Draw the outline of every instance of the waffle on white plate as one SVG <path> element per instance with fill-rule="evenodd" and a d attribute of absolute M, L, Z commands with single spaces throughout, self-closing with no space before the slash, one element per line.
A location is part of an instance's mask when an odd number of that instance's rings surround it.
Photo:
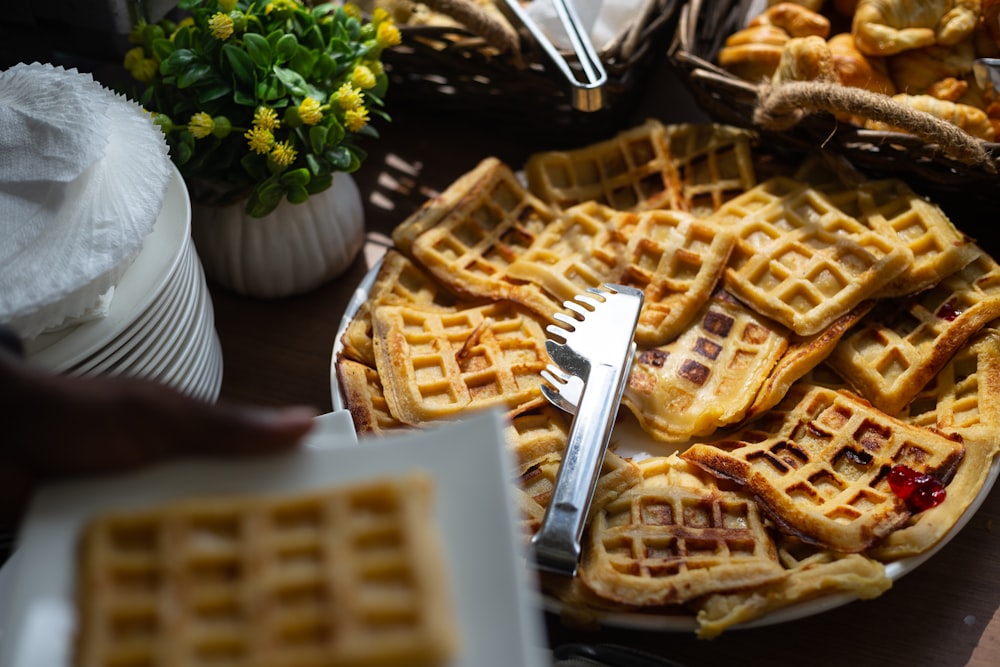
<path fill-rule="evenodd" d="M 440 538 L 432 517 L 434 482 L 420 473 L 372 479 L 313 492 L 281 496 L 209 497 L 185 500 L 146 510 L 99 515 L 86 526 L 80 541 L 77 600 L 80 620 L 74 664 L 78 667 L 134 664 L 185 667 L 192 665 L 352 665 L 373 667 L 403 664 L 429 666 L 446 665 L 459 644 Z"/>
<path fill-rule="evenodd" d="M 542 575 L 546 593 L 562 601 L 564 613 L 587 621 L 590 613 L 639 612 L 691 615 L 706 638 L 786 606 L 837 592 L 872 598 L 891 586 L 885 564 L 926 552 L 942 541 L 983 489 L 1000 446 L 1000 307 L 1000 268 L 975 242 L 956 229 L 943 210 L 898 180 L 850 180 L 812 160 L 775 169 L 770 157 L 757 163 L 752 133 L 717 125 L 665 125 L 652 120 L 591 146 L 532 155 L 522 177 L 495 157 L 484 160 L 399 226 L 377 284 L 345 332 L 337 379 L 362 436 L 458 417 L 480 405 L 504 405 L 510 419 L 507 443 L 521 467 L 513 486 L 526 539 L 539 528 L 572 418 L 541 402 L 537 370 L 548 362 L 541 333 L 566 300 L 605 281 L 635 286 L 646 294 L 635 341 L 638 346 L 584 540 L 580 575 L 568 580 Z M 886 481 L 896 466 L 924 479 L 941 505 L 915 505 Z M 520 323 L 508 330 L 523 366 L 486 351 L 508 317 Z M 472 349 L 481 350 L 482 378 L 474 381 L 462 365 Z"/>

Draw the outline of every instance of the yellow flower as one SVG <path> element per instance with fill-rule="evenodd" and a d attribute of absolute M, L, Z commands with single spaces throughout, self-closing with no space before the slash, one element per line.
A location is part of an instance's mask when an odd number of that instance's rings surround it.
<path fill-rule="evenodd" d="M 237 0 L 218 0 L 218 3 L 221 9 L 226 12 L 231 12 L 235 7 L 237 3 Z"/>
<path fill-rule="evenodd" d="M 201 139 L 209 136 L 212 132 L 214 127 L 214 123 L 212 118 L 208 113 L 200 112 L 192 115 L 188 123 L 187 128 L 196 139 Z"/>
<path fill-rule="evenodd" d="M 189 16 L 183 19 L 177 24 L 177 28 L 170 34 L 169 39 L 170 41 L 174 41 L 176 36 L 180 32 L 182 28 L 194 26 L 194 21 L 193 17 Z"/>
<path fill-rule="evenodd" d="M 306 97 L 298 107 L 299 116 L 303 123 L 309 125 L 316 125 L 323 117 L 321 106 L 318 102 L 310 97 Z"/>
<path fill-rule="evenodd" d="M 270 153 L 271 160 L 277 165 L 281 167 L 288 167 L 294 162 L 297 156 L 297 152 L 288 141 L 275 144 Z"/>
<path fill-rule="evenodd" d="M 265 14 L 269 14 L 273 12 L 288 12 L 300 8 L 301 5 L 295 0 L 274 0 L 265 6 Z"/>
<path fill-rule="evenodd" d="M 346 2 L 343 6 L 344 12 L 350 17 L 360 21 L 363 17 L 363 14 L 360 8 L 357 4 L 350 2 Z"/>
<path fill-rule="evenodd" d="M 271 131 L 260 127 L 254 127 L 247 131 L 244 136 L 248 141 L 249 149 L 258 154 L 267 154 L 275 144 L 275 139 Z"/>
<path fill-rule="evenodd" d="M 345 127 L 352 132 L 358 132 L 368 124 L 369 118 L 367 108 L 363 107 L 347 110 L 345 114 Z"/>
<path fill-rule="evenodd" d="M 376 7 L 372 13 L 372 23 L 379 24 L 386 21 L 392 20 L 388 11 L 382 7 Z"/>
<path fill-rule="evenodd" d="M 401 35 L 399 29 L 391 22 L 383 22 L 378 25 L 376 33 L 376 43 L 381 47 L 385 48 L 397 45 L 401 43 Z"/>
<path fill-rule="evenodd" d="M 346 82 L 340 86 L 335 95 L 337 102 L 342 109 L 347 110 L 359 108 L 363 103 L 363 97 L 361 92 L 355 89 L 350 82 Z"/>
<path fill-rule="evenodd" d="M 159 64 L 157 60 L 153 58 L 145 58 L 132 70 L 132 74 L 135 79 L 140 82 L 145 83 L 151 82 L 159 72 Z"/>
<path fill-rule="evenodd" d="M 256 109 L 254 113 L 253 122 L 254 126 L 269 130 L 273 130 L 280 127 L 280 121 L 277 112 L 272 108 L 261 106 Z"/>
<path fill-rule="evenodd" d="M 358 65 L 351 74 L 351 83 L 359 88 L 365 90 L 373 88 L 376 84 L 376 78 L 374 73 L 367 67 L 363 65 Z"/>
<path fill-rule="evenodd" d="M 369 60 L 365 62 L 365 65 L 376 77 L 384 74 L 384 67 L 381 61 L 377 60 Z"/>
<path fill-rule="evenodd" d="M 226 14 L 218 12 L 209 19 L 208 25 L 210 29 L 212 37 L 221 41 L 225 41 L 233 34 L 234 28 L 234 23 L 232 18 Z"/>

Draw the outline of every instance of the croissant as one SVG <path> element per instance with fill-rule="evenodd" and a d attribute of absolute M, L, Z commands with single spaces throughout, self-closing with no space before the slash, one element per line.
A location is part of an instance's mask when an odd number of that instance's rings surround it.
<path fill-rule="evenodd" d="M 857 49 L 853 36 L 849 33 L 840 33 L 830 38 L 827 43 L 833 59 L 833 63 L 840 83 L 844 85 L 868 90 L 879 93 L 891 95 L 896 92 L 895 86 L 888 73 L 887 66 L 883 58 L 876 56 L 867 56 Z"/>
<path fill-rule="evenodd" d="M 749 22 L 748 27 L 763 25 L 773 25 L 783 29 L 791 37 L 804 37 L 814 35 L 826 38 L 830 30 L 830 22 L 826 17 L 803 6 L 792 2 L 782 2 L 769 7 Z"/>
<path fill-rule="evenodd" d="M 792 0 L 793 3 L 804 7 L 813 12 L 820 12 L 824 3 L 824 0 Z M 768 7 L 773 6 L 789 0 L 768 0 Z"/>
<path fill-rule="evenodd" d="M 994 128 L 985 111 L 968 105 L 941 100 L 928 95 L 916 95 L 898 94 L 893 96 L 893 100 L 917 110 L 923 111 L 955 125 L 974 137 L 987 141 L 994 141 Z M 897 129 L 876 121 L 868 121 L 865 125 L 870 129 L 889 131 Z"/>
<path fill-rule="evenodd" d="M 936 82 L 949 77 L 960 78 L 971 73 L 975 56 L 975 50 L 970 40 L 952 47 L 933 46 L 907 51 L 888 58 L 888 71 L 898 91 L 913 94 L 923 94 Z"/>
<path fill-rule="evenodd" d="M 815 36 L 792 38 L 785 45 L 777 68 L 772 78 L 772 85 L 777 88 L 783 83 L 791 81 L 818 81 L 837 82 L 837 75 L 833 56 L 826 42 L 821 36 Z"/>
<path fill-rule="evenodd" d="M 725 45 L 720 51 L 718 58 L 719 65 L 736 76 L 745 80 L 755 82 L 770 78 L 777 67 L 781 57 L 782 48 L 790 38 L 785 31 L 773 25 L 758 25 L 736 32 L 727 39 Z"/>
<path fill-rule="evenodd" d="M 981 0 L 859 0 L 853 19 L 852 28 L 859 50 L 870 55 L 894 55 L 904 51 L 938 44 L 949 46 L 957 44 L 971 35 L 979 19 L 981 11 Z"/>

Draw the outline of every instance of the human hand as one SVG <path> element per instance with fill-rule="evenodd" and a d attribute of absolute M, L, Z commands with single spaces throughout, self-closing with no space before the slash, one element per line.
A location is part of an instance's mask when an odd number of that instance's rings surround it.
<path fill-rule="evenodd" d="M 305 407 L 262 408 L 201 401 L 151 381 L 122 377 L 72 377 L 54 374 L 30 367 L 12 354 L 0 349 L 0 423 L 4 424 L 0 447 L 0 518 L 9 520 L 19 515 L 35 486 L 46 479 L 126 470 L 170 457 L 183 455 L 224 456 L 253 455 L 294 447 L 312 428 L 315 411 Z"/>

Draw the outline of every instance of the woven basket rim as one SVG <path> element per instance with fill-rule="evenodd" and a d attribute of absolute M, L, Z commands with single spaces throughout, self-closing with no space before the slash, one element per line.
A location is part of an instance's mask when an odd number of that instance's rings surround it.
<path fill-rule="evenodd" d="M 744 25 L 751 4 L 748 0 L 716 1 L 689 0 L 680 10 L 676 31 L 668 52 L 668 58 L 694 95 L 699 104 L 709 115 L 758 132 L 801 149 L 823 147 L 839 148 L 859 166 L 871 168 L 902 168 L 936 184 L 949 187 L 968 186 L 970 182 L 984 182 L 1000 187 L 1000 176 L 985 167 L 964 162 L 946 154 L 938 147 L 906 132 L 874 130 L 839 121 L 829 114 L 808 115 L 790 130 L 781 132 L 765 131 L 754 123 L 752 115 L 758 99 L 758 87 L 734 75 L 714 63 L 720 47 L 732 32 L 704 17 L 704 10 L 714 11 L 716 17 L 728 18 L 730 25 Z M 977 140 L 988 153 L 993 167 L 1000 167 L 1000 142 Z M 910 163 L 900 164 L 905 155 Z"/>

